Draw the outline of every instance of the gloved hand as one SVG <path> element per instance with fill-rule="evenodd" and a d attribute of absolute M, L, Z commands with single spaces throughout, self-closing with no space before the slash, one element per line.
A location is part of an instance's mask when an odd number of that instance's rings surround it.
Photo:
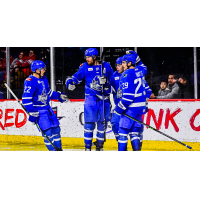
<path fill-rule="evenodd" d="M 125 107 L 123 108 L 120 103 L 119 101 L 118 106 L 117 104 L 113 112 L 118 115 L 120 115 L 127 109 Z"/>
<path fill-rule="evenodd" d="M 99 81 L 101 85 L 104 85 L 106 83 L 106 79 L 103 75 L 103 77 L 99 77 Z"/>
<path fill-rule="evenodd" d="M 72 78 L 67 78 L 66 81 L 66 87 L 67 89 L 72 91 L 76 88 L 74 82 Z"/>
<path fill-rule="evenodd" d="M 37 111 L 35 112 L 29 112 L 29 119 L 28 120 L 33 123 L 34 126 L 37 122 L 39 118 L 39 112 Z"/>
<path fill-rule="evenodd" d="M 58 92 L 60 95 L 59 99 L 58 100 L 62 103 L 70 101 L 69 100 L 68 96 L 64 93 L 60 92 Z"/>

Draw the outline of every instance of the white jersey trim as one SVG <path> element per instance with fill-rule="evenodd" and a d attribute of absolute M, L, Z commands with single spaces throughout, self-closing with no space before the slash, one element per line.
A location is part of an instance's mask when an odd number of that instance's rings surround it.
<path fill-rule="evenodd" d="M 139 103 L 133 103 L 128 107 L 139 107 L 146 106 L 146 102 L 143 102 Z"/>

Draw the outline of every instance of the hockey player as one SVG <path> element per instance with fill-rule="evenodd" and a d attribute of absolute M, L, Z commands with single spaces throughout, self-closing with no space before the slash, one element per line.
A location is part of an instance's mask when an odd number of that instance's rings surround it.
<path fill-rule="evenodd" d="M 127 147 L 128 137 L 128 133 L 130 136 L 131 142 L 133 150 L 137 151 L 140 150 L 141 146 L 140 140 L 142 139 L 143 127 L 142 125 L 136 122 L 121 114 L 124 113 L 142 122 L 142 115 L 145 114 L 148 109 L 146 106 L 146 99 L 147 97 L 145 89 L 146 88 L 149 97 L 151 93 L 146 82 L 144 78 L 145 72 L 142 66 L 136 65 L 136 57 L 132 55 L 128 55 L 123 57 L 123 66 L 126 70 L 126 68 L 131 68 L 127 70 L 122 74 L 121 85 L 120 85 L 122 92 L 122 97 L 115 109 L 114 112 L 120 116 L 119 128 L 118 151 L 125 151 Z"/>
<path fill-rule="evenodd" d="M 49 87 L 48 80 L 44 74 L 46 69 L 44 62 L 39 60 L 32 61 L 31 68 L 33 74 L 26 79 L 24 83 L 24 90 L 22 98 L 22 103 L 26 109 L 29 114 L 29 121 L 33 122 L 33 124 L 37 123 L 51 141 L 57 148 L 62 149 L 59 122 L 49 103 L 50 99 L 56 99 L 63 103 L 67 101 L 68 99 L 66 94 L 59 92 L 52 91 Z M 54 151 L 54 148 L 43 135 L 45 144 L 49 151 Z"/>
<path fill-rule="evenodd" d="M 97 49 L 93 48 L 90 48 L 85 51 L 86 61 L 88 62 L 83 63 L 80 67 L 78 72 L 71 77 L 66 80 L 66 88 L 70 90 L 75 90 L 75 84 L 79 84 L 85 78 L 85 95 L 84 114 L 84 118 L 85 122 L 84 127 L 84 133 L 85 151 L 91 151 L 92 142 L 93 138 L 93 132 L 95 128 L 95 123 L 97 123 L 97 136 L 96 151 L 103 151 L 104 139 L 104 132 L 107 126 L 107 122 L 110 121 L 110 109 L 109 96 L 111 92 L 110 81 L 113 71 L 109 63 L 103 61 L 103 74 L 102 71 L 102 67 L 98 63 L 97 59 L 98 53 Z M 103 123 L 105 117 L 106 124 Z M 103 107 L 103 98 L 104 100 L 104 108 Z M 104 90 L 102 94 L 102 86 Z"/>
<path fill-rule="evenodd" d="M 124 70 L 122 64 L 122 57 L 118 57 L 116 61 L 116 67 L 117 71 L 115 72 L 111 78 L 111 87 L 114 100 L 114 104 L 117 105 L 120 100 L 121 96 L 120 92 L 119 87 L 120 78 Z M 112 127 L 112 131 L 114 132 L 117 142 L 118 140 L 119 134 L 118 136 L 119 124 L 120 116 L 115 113 L 112 113 L 112 117 L 111 121 Z"/>

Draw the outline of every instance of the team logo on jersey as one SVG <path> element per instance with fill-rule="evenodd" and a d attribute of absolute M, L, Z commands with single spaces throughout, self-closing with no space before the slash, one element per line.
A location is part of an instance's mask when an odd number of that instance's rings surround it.
<path fill-rule="evenodd" d="M 93 71 L 93 68 L 88 68 L 88 71 Z"/>
<path fill-rule="evenodd" d="M 27 78 L 26 81 L 31 81 L 31 78 Z"/>
<path fill-rule="evenodd" d="M 119 77 L 115 77 L 115 80 L 119 80 Z"/>
<path fill-rule="evenodd" d="M 41 82 L 43 86 L 43 90 L 41 95 L 38 95 L 38 101 L 40 101 L 44 104 L 48 103 L 47 102 L 48 96 L 47 97 L 45 86 L 43 81 L 41 81 Z"/>
<path fill-rule="evenodd" d="M 106 74 L 106 68 L 104 68 L 103 73 L 104 74 Z"/>
<path fill-rule="evenodd" d="M 99 67 L 98 68 L 97 66 L 96 71 L 99 71 Z"/>
<path fill-rule="evenodd" d="M 124 77 L 127 77 L 127 74 L 124 74 Z"/>

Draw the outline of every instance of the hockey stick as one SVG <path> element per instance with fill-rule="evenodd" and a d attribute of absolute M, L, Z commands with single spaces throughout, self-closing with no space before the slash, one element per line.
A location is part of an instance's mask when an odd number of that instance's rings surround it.
<path fill-rule="evenodd" d="M 50 143 L 54 148 L 56 151 L 63 151 L 63 150 L 55 146 L 48 137 L 42 130 L 36 122 L 35 124 L 40 132 L 41 132 Z M 3 84 L 7 87 L 7 88 L 9 91 L 21 106 L 23 108 L 27 115 L 29 115 L 27 111 L 26 110 L 26 109 L 23 105 L 15 95 L 6 83 Z"/>
<path fill-rule="evenodd" d="M 185 144 L 170 136 L 152 127 L 140 121 L 139 121 L 136 119 L 126 114 L 122 114 L 125 116 L 139 123 L 144 125 L 153 130 L 165 136 L 178 143 L 190 149 L 191 149 L 193 148 Z"/>
<path fill-rule="evenodd" d="M 103 109 L 103 120 L 104 134 L 104 142 L 106 142 L 106 127 L 105 112 L 105 104 L 104 100 L 105 102 L 104 93 L 104 86 L 102 83 L 102 95 Z M 103 60 L 106 50 L 102 52 L 101 59 L 101 68 L 102 74 L 101 74 L 103 78 L 103 70 L 104 72 L 103 65 Z"/>
<path fill-rule="evenodd" d="M 102 95 L 103 109 L 103 120 L 104 134 L 104 142 L 106 142 L 106 128 L 105 125 L 106 127 L 105 114 L 105 109 L 104 94 L 104 85 L 102 85 Z M 104 72 L 103 67 L 103 59 L 102 62 L 101 66 L 102 70 L 102 78 L 103 76 L 103 70 Z"/>

